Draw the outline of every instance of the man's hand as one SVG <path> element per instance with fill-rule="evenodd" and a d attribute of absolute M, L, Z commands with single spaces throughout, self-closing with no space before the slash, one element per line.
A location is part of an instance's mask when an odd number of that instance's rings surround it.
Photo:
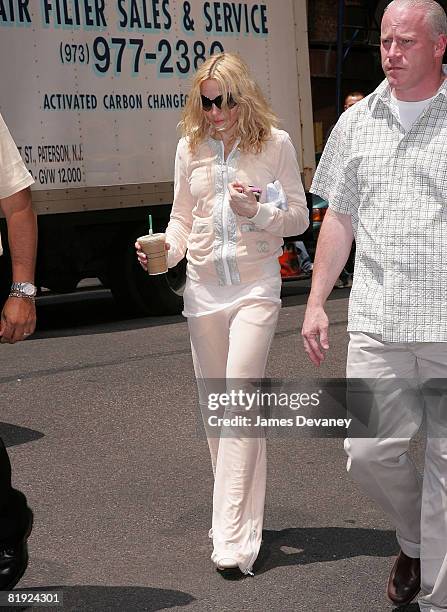
<path fill-rule="evenodd" d="M 252 190 L 247 186 L 242 183 L 236 181 L 229 184 L 228 189 L 230 197 L 229 204 L 234 213 L 240 216 L 248 218 L 255 216 L 258 210 L 258 203 Z"/>
<path fill-rule="evenodd" d="M 319 235 L 313 271 L 312 286 L 308 302 L 302 329 L 302 334 L 305 350 L 311 360 L 317 367 L 325 360 L 325 354 L 329 347 L 328 337 L 329 321 L 324 309 L 324 304 L 347 260 L 353 239 L 351 215 L 339 213 L 329 209 L 326 214 Z"/>
<path fill-rule="evenodd" d="M 304 348 L 310 359 L 316 366 L 320 366 L 325 358 L 325 351 L 329 350 L 328 333 L 329 323 L 328 318 L 322 306 L 313 306 L 308 304 L 301 333 L 303 338 Z"/>
<path fill-rule="evenodd" d="M 1 314 L 0 333 L 0 343 L 13 343 L 25 339 L 34 332 L 36 324 L 36 315 L 35 304 L 33 300 L 26 298 L 11 297 L 7 299 Z"/>
<path fill-rule="evenodd" d="M 10 248 L 12 264 L 12 281 L 17 282 L 26 281 L 34 284 L 34 276 L 37 242 L 37 227 L 36 216 L 33 210 L 30 190 L 27 188 L 1 200 L 0 205 L 6 218 L 8 230 L 8 239 Z M 23 340 L 34 332 L 36 323 L 36 313 L 34 301 L 25 297 L 8 297 L 1 314 L 0 329 L 0 343 L 13 343 Z"/>

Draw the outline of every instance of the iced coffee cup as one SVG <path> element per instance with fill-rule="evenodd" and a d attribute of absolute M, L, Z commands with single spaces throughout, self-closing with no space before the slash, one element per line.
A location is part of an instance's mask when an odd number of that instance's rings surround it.
<path fill-rule="evenodd" d="M 166 273 L 168 269 L 167 260 L 167 251 L 165 248 L 165 233 L 156 233 L 154 234 L 150 234 L 136 238 L 147 258 L 147 262 L 148 274 L 153 275 Z"/>

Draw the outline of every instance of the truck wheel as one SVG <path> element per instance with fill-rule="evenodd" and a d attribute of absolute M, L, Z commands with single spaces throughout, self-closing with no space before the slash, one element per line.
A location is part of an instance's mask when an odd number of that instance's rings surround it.
<path fill-rule="evenodd" d="M 182 260 L 175 268 L 169 269 L 166 274 L 150 276 L 139 266 L 135 253 L 134 244 L 135 240 L 132 238 L 123 245 L 123 249 L 117 249 L 116 256 L 112 256 L 109 265 L 109 279 L 111 292 L 120 309 L 127 314 L 140 316 L 155 315 L 172 315 L 181 313 L 183 306 L 183 291 L 186 280 L 186 259 Z"/>

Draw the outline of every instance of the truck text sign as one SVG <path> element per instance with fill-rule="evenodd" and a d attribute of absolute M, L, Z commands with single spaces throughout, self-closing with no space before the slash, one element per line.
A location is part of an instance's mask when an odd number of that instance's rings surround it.
<path fill-rule="evenodd" d="M 212 54 L 225 50 L 238 52 L 248 62 L 283 123 L 299 148 L 299 128 L 295 109 L 289 105 L 284 110 L 284 96 L 299 96 L 296 87 L 296 63 L 289 50 L 294 49 L 292 8 L 290 2 L 226 2 L 157 0 L 0 0 L 0 63 L 2 79 L 0 109 L 20 149 L 24 160 L 36 181 L 36 189 L 159 182 L 172 180 L 175 147 L 178 136 L 176 127 L 187 98 L 190 78 L 199 65 Z"/>

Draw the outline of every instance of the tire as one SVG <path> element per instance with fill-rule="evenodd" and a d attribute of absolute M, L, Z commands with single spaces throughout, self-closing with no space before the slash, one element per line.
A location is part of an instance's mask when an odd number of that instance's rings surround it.
<path fill-rule="evenodd" d="M 182 296 L 186 280 L 186 260 L 184 259 L 174 268 L 170 269 L 166 274 L 151 276 L 146 273 L 137 262 L 134 245 L 136 238 L 142 233 L 134 230 L 127 240 L 121 243 L 121 248 L 116 249 L 116 254 L 110 258 L 108 272 L 110 288 L 116 302 L 121 311 L 132 316 L 165 315 L 173 315 L 181 313 L 183 306 Z"/>

